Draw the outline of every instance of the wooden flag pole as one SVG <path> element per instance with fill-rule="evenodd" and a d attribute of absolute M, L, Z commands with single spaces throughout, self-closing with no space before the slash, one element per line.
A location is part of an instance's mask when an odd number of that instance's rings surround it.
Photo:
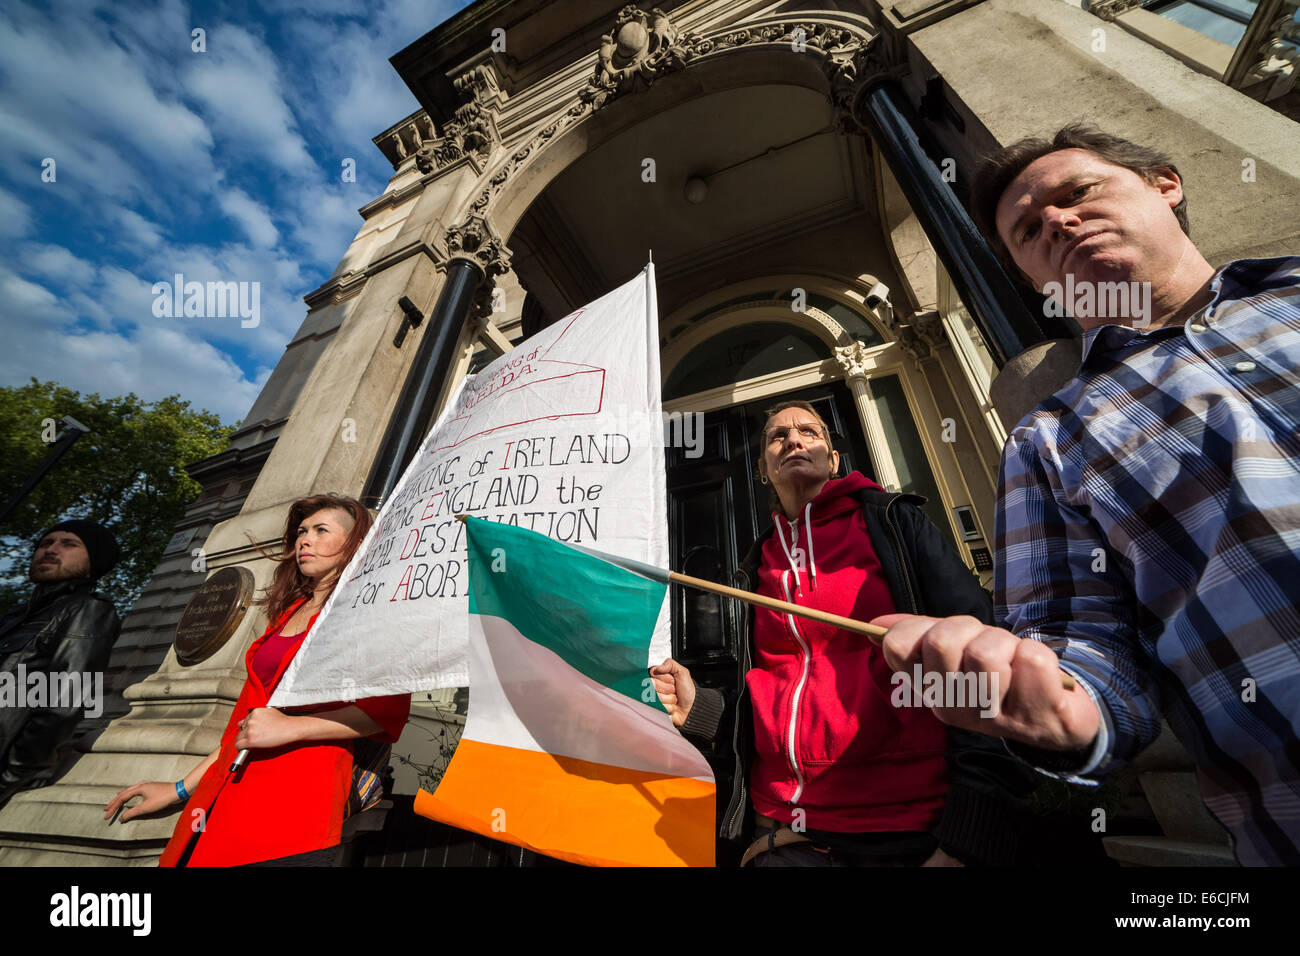
<path fill-rule="evenodd" d="M 736 599 L 782 613 L 786 613 L 832 625 L 839 628 L 866 636 L 879 646 L 887 629 L 831 613 L 804 607 L 773 598 L 670 571 L 668 572 L 668 579 L 682 585 Z"/>
<path fill-rule="evenodd" d="M 878 646 L 887 629 L 853 619 L 806 607 L 664 569 L 638 561 L 576 545 L 567 544 L 578 550 L 664 584 L 674 582 L 680 585 L 728 597 L 775 611 L 821 622 L 868 637 Z M 1062 688 L 1072 691 L 1076 685 L 1074 678 L 1062 670 L 1061 675 Z M 464 521 L 467 516 L 457 515 L 458 519 Z"/>
<path fill-rule="evenodd" d="M 670 570 L 667 574 L 668 579 L 682 585 L 732 598 L 776 611 L 826 623 L 848 631 L 866 636 L 879 646 L 888 629 L 811 608 L 802 607 L 777 599 L 681 574 Z M 1076 685 L 1075 678 L 1061 670 L 1061 681 L 1063 689 L 1073 691 Z"/>

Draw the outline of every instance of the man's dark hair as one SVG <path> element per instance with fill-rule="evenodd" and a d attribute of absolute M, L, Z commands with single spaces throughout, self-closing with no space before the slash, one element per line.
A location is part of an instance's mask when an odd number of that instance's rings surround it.
<path fill-rule="evenodd" d="M 996 212 L 999 201 L 1010 184 L 1033 162 L 1052 152 L 1074 148 L 1086 150 L 1108 163 L 1128 169 L 1152 184 L 1158 175 L 1167 171 L 1178 172 L 1169 156 L 1159 151 L 1106 133 L 1081 123 L 1074 123 L 1061 128 L 1052 139 L 1024 138 L 984 158 L 972 176 L 971 195 L 972 216 L 1012 276 L 1020 276 L 1020 271 L 997 231 Z M 1172 210 L 1183 232 L 1190 236 L 1185 189 L 1183 198 Z"/>

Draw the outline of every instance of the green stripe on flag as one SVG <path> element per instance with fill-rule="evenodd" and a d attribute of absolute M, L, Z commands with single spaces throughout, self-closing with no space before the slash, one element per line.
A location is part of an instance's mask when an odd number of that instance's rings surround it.
<path fill-rule="evenodd" d="M 525 529 L 473 517 L 466 522 L 469 569 L 469 613 L 502 617 L 528 639 L 554 652 L 575 670 L 623 695 L 662 710 L 657 694 L 646 690 L 648 648 L 667 587 Z"/>

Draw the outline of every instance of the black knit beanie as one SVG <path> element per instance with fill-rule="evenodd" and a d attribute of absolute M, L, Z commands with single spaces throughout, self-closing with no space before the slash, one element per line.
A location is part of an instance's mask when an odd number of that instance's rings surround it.
<path fill-rule="evenodd" d="M 93 521 L 82 519 L 72 519 L 57 524 L 49 529 L 45 534 L 61 530 L 69 531 L 79 537 L 86 548 L 89 555 L 92 579 L 97 579 L 109 571 L 118 562 L 120 555 L 119 547 L 112 533 L 105 527 Z"/>

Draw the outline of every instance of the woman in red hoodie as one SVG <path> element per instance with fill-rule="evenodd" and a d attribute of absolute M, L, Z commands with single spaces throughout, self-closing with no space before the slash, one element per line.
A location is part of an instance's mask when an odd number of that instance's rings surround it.
<path fill-rule="evenodd" d="M 1013 862 L 1017 825 L 1033 776 L 990 738 L 946 728 L 895 679 L 879 648 L 867 638 L 807 619 L 751 607 L 749 634 L 740 651 L 740 694 L 731 702 L 719 691 L 695 686 L 687 669 L 671 659 L 650 670 L 661 700 L 682 732 L 708 740 L 720 739 L 724 715 L 734 719 L 737 766 L 731 803 L 723 817 L 722 836 L 739 840 L 759 831 L 743 860 L 758 865 L 947 865 Z M 857 472 L 842 477 L 826 425 L 808 402 L 783 402 L 768 413 L 758 467 L 761 482 L 773 488 L 773 532 L 757 542 L 740 568 L 746 586 L 761 594 L 864 621 L 892 612 L 969 614 L 989 621 L 992 609 L 987 593 L 919 509 L 916 495 L 890 494 Z"/>
<path fill-rule="evenodd" d="M 410 695 L 398 695 L 296 709 L 291 713 L 267 706 L 271 695 L 370 526 L 371 514 L 356 499 L 320 494 L 293 503 L 288 514 L 278 566 L 265 600 L 269 627 L 246 651 L 248 678 L 217 748 L 176 783 L 142 782 L 122 790 L 106 805 L 106 819 L 135 795 L 145 798 L 121 814 L 123 822 L 185 802 L 173 834 L 159 861 L 159 866 L 328 866 L 339 849 L 344 809 L 352 787 L 354 739 L 367 737 L 380 742 L 395 743 L 409 715 Z M 251 752 L 243 767 L 232 772 L 230 766 L 240 749 Z"/>

